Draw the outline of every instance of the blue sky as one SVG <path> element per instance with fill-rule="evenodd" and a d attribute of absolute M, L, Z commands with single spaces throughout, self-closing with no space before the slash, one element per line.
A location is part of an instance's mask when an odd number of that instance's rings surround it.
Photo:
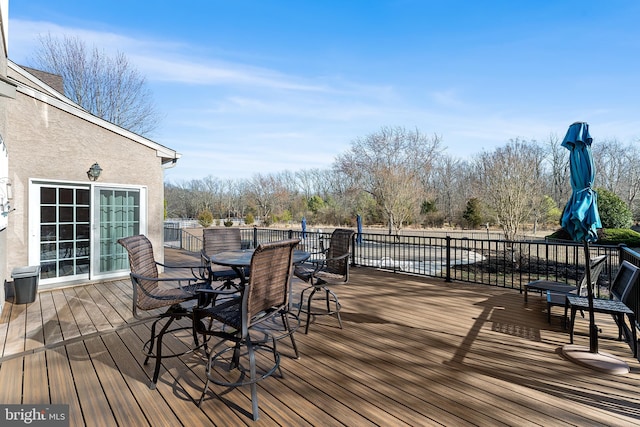
<path fill-rule="evenodd" d="M 145 75 L 164 120 L 152 139 L 181 153 L 183 158 L 165 175 L 168 181 L 179 182 L 213 176 L 223 179 L 250 178 L 255 174 L 329 167 L 336 156 L 347 150 L 353 140 L 378 131 L 383 126 L 402 126 L 441 136 L 447 154 L 462 158 L 503 145 L 514 138 L 543 141 L 553 135 L 562 138 L 572 121 L 588 121 L 593 139 L 617 139 L 623 143 L 637 142 L 640 135 L 640 3 L 634 0 L 586 1 L 527 1 L 331 0 L 184 0 L 179 2 L 156 0 L 95 0 L 89 1 L 9 0 L 9 59 L 29 66 L 39 34 L 72 35 L 109 52 L 121 51 Z"/>

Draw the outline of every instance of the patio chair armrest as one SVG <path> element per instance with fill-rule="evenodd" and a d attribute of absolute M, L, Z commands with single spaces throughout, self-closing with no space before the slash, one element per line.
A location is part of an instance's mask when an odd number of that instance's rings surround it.
<path fill-rule="evenodd" d="M 313 259 L 309 258 L 299 265 L 306 265 L 304 264 L 310 265 L 308 264 L 313 265 L 314 271 L 314 273 L 322 269 L 326 264 L 326 259 L 324 258 L 317 258 Z"/>
<path fill-rule="evenodd" d="M 234 300 L 240 298 L 239 290 L 234 288 L 204 288 L 195 290 L 198 300 L 198 307 L 202 308 L 210 306 L 216 306 L 227 301 Z"/>
<path fill-rule="evenodd" d="M 135 273 L 131 273 L 131 276 L 137 280 L 140 280 L 156 282 L 173 282 L 177 283 L 179 288 L 184 289 L 185 286 L 189 286 L 203 280 L 202 278 L 194 277 L 154 277 L 146 277 Z"/>
<path fill-rule="evenodd" d="M 207 264 L 211 263 L 211 259 L 210 258 L 206 253 L 204 249 L 203 248 L 200 252 L 200 256 L 201 260 L 202 263 Z"/>
<path fill-rule="evenodd" d="M 333 261 L 340 260 L 345 258 L 349 256 L 350 254 L 351 253 L 347 252 L 341 255 L 336 257 L 326 258 L 326 260 Z"/>
<path fill-rule="evenodd" d="M 328 261 L 335 261 L 343 259 L 349 256 L 349 253 L 346 253 L 342 255 L 341 256 L 328 258 L 311 260 L 307 260 L 306 262 L 309 262 L 315 265 L 315 267 L 314 271 L 312 274 L 314 277 L 316 273 L 324 269 L 327 265 Z"/>
<path fill-rule="evenodd" d="M 326 255 L 327 251 L 328 253 L 329 248 L 328 248 L 319 251 L 309 252 L 311 256 L 318 255 Z"/>
<path fill-rule="evenodd" d="M 164 267 L 166 269 L 170 269 L 177 270 L 182 269 L 184 270 L 189 269 L 193 278 L 199 280 L 210 281 L 210 276 L 206 270 L 207 267 L 202 265 L 173 265 L 161 263 L 156 261 L 156 265 Z"/>
<path fill-rule="evenodd" d="M 238 290 L 236 289 L 204 288 L 200 288 L 202 289 L 198 289 L 194 292 L 199 293 L 205 294 L 226 295 L 233 295 L 238 293 Z"/>

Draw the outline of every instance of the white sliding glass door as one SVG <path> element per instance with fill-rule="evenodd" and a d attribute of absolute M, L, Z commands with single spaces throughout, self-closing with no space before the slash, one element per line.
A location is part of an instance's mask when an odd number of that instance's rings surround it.
<path fill-rule="evenodd" d="M 29 221 L 30 225 L 29 258 L 30 265 L 41 265 L 40 284 L 46 288 L 61 283 L 120 276 L 129 269 L 127 253 L 117 242 L 119 238 L 137 234 L 146 234 L 146 189 L 142 187 L 130 187 L 48 182 L 32 182 L 30 186 L 30 210 Z"/>

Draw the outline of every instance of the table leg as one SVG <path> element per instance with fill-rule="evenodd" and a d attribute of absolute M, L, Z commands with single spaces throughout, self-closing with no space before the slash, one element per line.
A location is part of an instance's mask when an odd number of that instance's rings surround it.
<path fill-rule="evenodd" d="M 575 319 L 576 315 L 577 307 L 571 305 L 570 333 L 570 343 L 573 344 L 574 331 Z"/>
<path fill-rule="evenodd" d="M 628 316 L 632 333 L 632 341 L 633 339 L 632 350 L 634 355 L 637 359 L 638 354 L 637 349 L 637 336 L 635 322 L 635 315 L 633 314 L 628 314 Z"/>
<path fill-rule="evenodd" d="M 622 342 L 622 336 L 624 332 L 625 338 L 629 338 L 624 330 L 625 326 L 624 321 L 624 314 L 622 313 L 616 313 L 615 317 L 617 317 L 616 322 L 618 326 L 618 334 L 619 332 L 618 340 Z"/>

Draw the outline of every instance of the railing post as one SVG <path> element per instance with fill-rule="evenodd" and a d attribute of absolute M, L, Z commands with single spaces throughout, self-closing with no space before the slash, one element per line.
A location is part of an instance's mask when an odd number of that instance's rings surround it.
<path fill-rule="evenodd" d="M 451 275 L 451 267 L 450 269 L 451 261 L 451 238 L 448 234 L 446 237 L 446 273 L 445 282 L 452 282 Z"/>
<path fill-rule="evenodd" d="M 257 248 L 258 244 L 258 239 L 257 226 L 254 225 L 253 230 L 253 248 Z"/>
<path fill-rule="evenodd" d="M 627 245 L 623 243 L 619 243 L 621 244 L 618 244 L 618 256 L 619 264 L 622 264 L 622 262 L 624 259 L 624 249 L 625 247 L 626 249 Z"/>
<path fill-rule="evenodd" d="M 351 266 L 354 267 L 356 266 L 355 260 L 356 250 L 356 238 L 357 234 L 354 234 L 351 239 L 351 252 L 352 250 L 351 257 Z"/>

